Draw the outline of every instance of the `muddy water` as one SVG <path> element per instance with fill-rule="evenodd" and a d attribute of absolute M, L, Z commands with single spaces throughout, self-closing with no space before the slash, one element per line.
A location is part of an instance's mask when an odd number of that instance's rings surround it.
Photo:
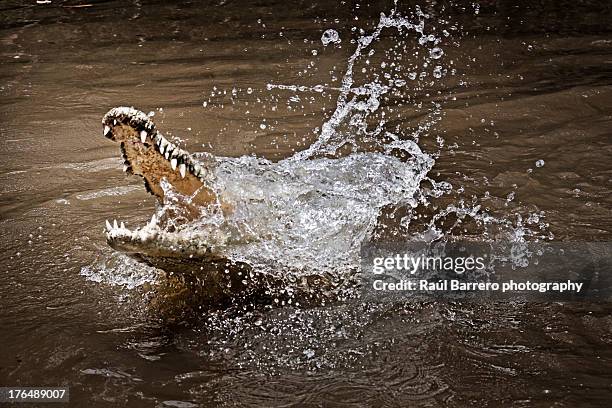
<path fill-rule="evenodd" d="M 392 305 L 351 301 L 311 308 L 284 307 L 241 311 L 242 304 L 225 313 L 203 311 L 184 322 L 181 301 L 159 314 L 150 287 L 153 272 L 114 253 L 105 245 L 103 219 L 121 218 L 136 226 L 147 221 L 155 205 L 138 180 L 123 176 L 116 146 L 101 137 L 100 118 L 111 106 L 132 105 L 151 113 L 159 128 L 182 139 L 187 149 L 234 157 L 252 154 L 278 161 L 312 145 L 336 105 L 339 91 L 308 92 L 271 88 L 267 84 L 338 87 L 360 29 L 371 30 L 391 4 L 256 2 L 60 2 L 45 3 L 5 1 L 1 6 L 0 199 L 1 246 L 0 385 L 70 385 L 71 405 L 112 406 L 553 406 L 608 406 L 612 395 L 612 323 L 609 303 L 479 303 L 412 301 Z M 422 11 L 432 14 L 433 27 L 456 27 L 444 43 L 443 69 L 457 71 L 435 81 L 424 80 L 398 96 L 388 95 L 382 102 L 389 113 L 387 129 L 407 135 L 429 118 L 431 102 L 441 103 L 439 120 L 419 136 L 419 146 L 437 160 L 429 176 L 454 186 L 438 205 L 480 206 L 507 225 L 506 233 L 568 241 L 605 241 L 611 239 L 612 73 L 611 7 L 604 2 L 519 2 L 512 5 L 488 1 L 474 7 L 422 2 Z M 382 61 L 377 54 L 356 64 L 356 82 L 376 72 Z M 329 27 L 338 31 L 342 42 L 323 46 L 320 37 Z M 397 43 L 397 31 L 384 31 L 379 44 Z M 405 3 L 398 8 L 409 15 L 414 5 Z"/>

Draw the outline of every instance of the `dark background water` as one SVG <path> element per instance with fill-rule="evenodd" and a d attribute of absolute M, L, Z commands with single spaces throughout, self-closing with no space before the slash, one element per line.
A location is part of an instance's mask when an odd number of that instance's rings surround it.
<path fill-rule="evenodd" d="M 100 136 L 100 118 L 111 106 L 130 105 L 152 112 L 159 127 L 184 139 L 188 149 L 232 156 L 254 153 L 277 160 L 314 142 L 313 128 L 322 125 L 336 97 L 305 98 L 291 110 L 285 108 L 292 94 L 266 90 L 267 83 L 316 85 L 329 80 L 331 70 L 340 76 L 350 52 L 351 27 L 372 28 L 389 2 L 293 2 L 265 1 L 173 2 L 159 1 L 54 1 L 50 4 L 9 0 L 0 3 L 0 224 L 2 228 L 0 259 L 0 385 L 70 385 L 72 406 L 452 406 L 608 406 L 612 398 L 612 319 L 608 303 L 487 303 L 411 301 L 393 305 L 351 302 L 306 309 L 286 307 L 271 310 L 213 315 L 203 310 L 198 318 L 185 324 L 152 311 L 146 285 L 134 289 L 82 276 L 81 269 L 114 258 L 102 235 L 104 219 L 120 218 L 139 223 L 150 217 L 154 203 L 137 180 L 124 177 L 116 147 Z M 416 102 L 443 101 L 444 118 L 420 141 L 425 150 L 441 150 L 432 175 L 463 190 L 456 199 L 475 197 L 495 214 L 515 221 L 518 214 L 543 212 L 547 233 L 562 241 L 609 241 L 612 233 L 612 25 L 612 4 L 604 1 L 550 1 L 531 2 L 421 3 L 422 10 L 456 22 L 455 45 L 444 49 L 465 85 L 441 81 L 433 91 L 413 91 Z M 319 38 L 326 28 L 339 30 L 343 48 L 322 48 Z M 423 113 L 407 104 L 397 119 L 406 129 L 417 124 Z M 437 134 L 456 149 L 435 148 Z M 412 10 L 415 2 L 401 2 L 400 10 Z M 122 267 L 133 284 L 132 264 Z M 270 126 L 263 132 L 259 126 L 264 118 Z"/>

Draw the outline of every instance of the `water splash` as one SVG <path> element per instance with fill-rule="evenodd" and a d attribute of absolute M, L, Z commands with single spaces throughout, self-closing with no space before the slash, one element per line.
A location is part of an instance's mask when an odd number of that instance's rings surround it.
<path fill-rule="evenodd" d="M 428 175 L 435 163 L 435 154 L 424 152 L 418 144 L 443 119 L 442 104 L 436 100 L 425 104 L 410 92 L 421 92 L 435 85 L 435 81 L 455 72 L 446 60 L 442 44 L 450 34 L 445 30 L 428 29 L 429 16 L 416 7 L 411 18 L 400 15 L 395 8 L 387 14 L 382 13 L 371 34 L 361 30 L 353 41 L 355 49 L 348 59 L 339 88 L 326 85 L 267 84 L 267 91 L 293 92 L 290 98 L 300 98 L 296 93 L 312 92 L 318 94 L 337 92 L 335 108 L 317 131 L 316 140 L 304 150 L 276 163 L 254 156 L 235 158 L 217 158 L 216 176 L 210 185 L 234 210 L 231 214 L 224 214 L 219 203 L 200 209 L 200 217 L 194 221 L 182 216 L 181 203 L 190 200 L 175 193 L 169 184 L 163 184 L 165 201 L 146 228 L 170 232 L 186 237 L 196 237 L 214 247 L 214 251 L 233 261 L 247 263 L 261 272 L 280 275 L 328 274 L 339 275 L 358 269 L 360 244 L 374 237 L 385 209 L 392 208 L 391 218 L 398 209 L 427 207 L 430 201 L 452 191 L 451 184 L 434 180 Z M 483 211 L 480 204 L 460 202 L 439 208 L 419 231 L 412 230 L 416 217 L 414 211 L 408 211 L 391 235 L 405 239 L 436 240 L 449 234 L 455 226 L 469 219 L 486 228 L 481 238 L 495 239 L 499 230 L 517 240 L 523 239 L 531 233 L 518 219 L 518 226 Z M 405 110 L 397 109 L 405 103 L 413 105 L 420 117 L 404 129 L 398 124 L 389 130 L 393 115 L 403 124 Z M 338 33 L 330 29 L 323 33 L 323 45 L 340 42 Z M 442 224 L 451 217 L 459 220 L 449 227 Z M 385 30 L 392 34 L 391 39 L 381 37 Z M 375 65 L 371 63 L 376 55 L 382 59 Z M 376 48 L 382 45 L 388 48 L 381 53 Z M 432 32 L 443 32 L 444 38 L 436 36 Z"/>
<path fill-rule="evenodd" d="M 354 147 L 353 151 L 358 150 L 358 138 L 374 141 L 378 143 L 384 142 L 378 138 L 383 134 L 386 121 L 383 114 L 376 127 L 372 130 L 368 130 L 368 119 L 380 109 L 383 98 L 395 89 L 404 87 L 406 83 L 404 79 L 392 78 L 390 74 L 385 75 L 386 83 L 377 78 L 360 86 L 355 86 L 355 65 L 363 57 L 371 57 L 375 51 L 372 47 L 380 37 L 384 29 L 393 28 L 401 35 L 405 35 L 404 30 L 415 32 L 418 36 L 418 43 L 422 46 L 428 46 L 430 42 L 437 45 L 441 39 L 431 34 L 425 35 L 425 21 L 429 16 L 416 7 L 415 20 L 411 20 L 397 13 L 396 8 L 392 9 L 388 16 L 382 13 L 377 25 L 371 34 L 362 34 L 356 41 L 357 46 L 352 55 L 348 58 L 346 70 L 342 78 L 340 88 L 332 88 L 339 91 L 335 109 L 328 120 L 324 122 L 316 141 L 306 149 L 293 155 L 292 160 L 304 160 L 322 156 L 333 156 L 345 145 L 350 144 Z M 268 89 L 285 89 L 305 91 L 313 88 L 300 87 L 292 85 L 267 84 Z M 428 119 L 423 122 L 427 128 L 437 121 L 435 117 L 440 111 L 440 104 L 434 104 L 433 109 Z M 392 55 L 389 62 L 382 62 L 381 67 L 394 66 L 402 59 Z M 443 55 L 441 48 L 437 46 L 428 52 L 434 53 L 436 60 Z M 334 30 L 327 30 L 323 37 L 323 43 L 327 44 L 331 34 L 327 34 Z M 347 125 L 347 129 L 341 129 L 342 125 Z M 319 84 L 318 89 L 323 90 L 323 86 Z M 370 64 L 368 59 L 365 64 Z"/>
<path fill-rule="evenodd" d="M 416 205 L 419 185 L 433 165 L 433 160 L 422 152 L 414 143 L 411 147 L 415 154 L 410 162 L 405 163 L 394 157 L 378 153 L 361 153 L 338 159 L 321 159 L 305 161 L 286 160 L 276 164 L 268 163 L 262 166 L 261 160 L 248 158 L 223 163 L 220 170 L 218 188 L 223 196 L 237 198 L 234 203 L 236 210 L 228 221 L 235 226 L 240 238 L 248 236 L 257 238 L 238 245 L 234 245 L 229 249 L 230 257 L 271 271 L 287 269 L 312 272 L 339 271 L 356 267 L 358 260 L 358 250 L 361 242 L 369 237 L 375 225 L 381 208 L 387 205 Z"/>
<path fill-rule="evenodd" d="M 121 253 L 114 252 L 109 255 L 104 254 L 100 256 L 90 265 L 85 266 L 81 268 L 80 274 L 90 281 L 99 283 L 103 281 L 107 285 L 124 287 L 126 289 L 134 289 L 143 285 L 155 283 L 159 277 L 159 271 L 153 268 L 143 264 Z"/>

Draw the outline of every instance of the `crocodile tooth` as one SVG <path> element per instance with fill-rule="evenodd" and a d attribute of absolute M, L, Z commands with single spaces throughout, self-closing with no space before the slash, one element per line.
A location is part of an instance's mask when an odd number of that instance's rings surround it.
<path fill-rule="evenodd" d="M 121 229 L 126 229 L 124 222 L 121 222 L 120 225 Z"/>
<path fill-rule="evenodd" d="M 113 121 L 113 125 L 116 126 L 117 125 L 117 121 L 115 118 Z"/>
<path fill-rule="evenodd" d="M 184 178 L 186 174 L 186 165 L 183 163 L 182 162 L 179 166 L 179 171 L 181 175 L 182 178 Z"/>
<path fill-rule="evenodd" d="M 112 226 L 108 220 L 105 220 L 106 227 L 109 232 L 112 230 Z"/>
<path fill-rule="evenodd" d="M 105 124 L 103 133 L 105 137 L 108 137 L 108 133 L 109 134 L 111 130 L 109 126 Z"/>
<path fill-rule="evenodd" d="M 114 219 L 113 224 L 114 229 L 118 229 L 118 224 L 116 220 L 117 219 Z"/>
<path fill-rule="evenodd" d="M 123 172 L 127 172 L 128 168 L 127 164 L 126 166 L 125 164 L 123 167 Z"/>
<path fill-rule="evenodd" d="M 143 129 L 140 133 L 140 138 L 142 143 L 145 143 L 147 135 L 147 132 L 144 130 Z"/>
<path fill-rule="evenodd" d="M 166 149 L 164 156 L 167 161 L 169 158 L 169 153 L 171 153 L 167 150 Z"/>
<path fill-rule="evenodd" d="M 174 157 L 171 161 L 171 166 L 172 170 L 176 170 L 177 164 L 177 159 L 175 158 Z"/>

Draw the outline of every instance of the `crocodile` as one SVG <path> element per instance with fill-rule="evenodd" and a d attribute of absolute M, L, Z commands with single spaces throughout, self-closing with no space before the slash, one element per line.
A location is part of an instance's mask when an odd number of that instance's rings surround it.
<path fill-rule="evenodd" d="M 186 214 L 190 214 L 192 218 L 196 217 L 197 207 L 214 205 L 229 211 L 216 194 L 207 184 L 214 176 L 215 161 L 212 155 L 199 160 L 194 159 L 191 154 L 170 141 L 159 131 L 148 115 L 131 107 L 117 107 L 109 111 L 103 118 L 103 133 L 105 137 L 120 144 L 124 172 L 142 177 L 145 189 L 157 198 L 162 205 L 166 195 L 163 185 L 169 185 L 176 192 L 188 199 L 181 204 Z M 196 239 L 189 239 L 188 234 L 180 234 L 169 231 L 163 231 L 152 224 L 148 228 L 128 229 L 123 222 L 119 224 L 116 220 L 112 223 L 106 220 L 106 236 L 108 244 L 114 249 L 130 254 L 138 254 L 151 257 L 184 258 L 214 258 L 209 244 Z"/>
<path fill-rule="evenodd" d="M 163 218 L 154 215 L 150 223 L 138 228 L 128 229 L 124 222 L 106 220 L 106 239 L 110 247 L 144 263 L 186 280 L 198 283 L 200 292 L 204 287 L 205 299 L 214 302 L 247 292 L 262 289 L 269 295 L 272 287 L 285 287 L 287 283 L 278 277 L 260 273 L 246 263 L 232 260 L 221 250 L 230 238 L 225 234 L 196 228 L 188 231 L 174 227 L 178 224 L 188 224 L 207 214 L 215 213 L 223 218 L 233 213 L 234 207 L 232 200 L 223 198 L 211 187 L 215 181 L 218 158 L 208 153 L 193 155 L 172 142 L 158 130 L 155 124 L 147 114 L 132 107 L 115 107 L 103 116 L 103 136 L 119 144 L 125 173 L 143 178 L 145 189 L 157 199 L 160 208 L 167 208 L 169 199 L 174 200 L 172 210 L 166 212 Z M 307 299 L 319 298 L 322 293 L 327 293 L 340 283 L 320 275 L 302 275 L 298 281 L 291 279 L 292 293 L 308 291 Z M 172 197 L 167 197 L 172 190 Z"/>

